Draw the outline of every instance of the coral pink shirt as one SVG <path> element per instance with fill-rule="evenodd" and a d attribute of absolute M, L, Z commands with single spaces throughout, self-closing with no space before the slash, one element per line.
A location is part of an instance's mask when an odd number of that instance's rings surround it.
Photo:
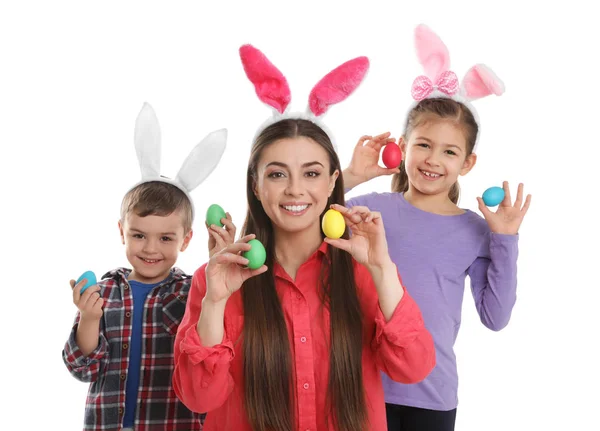
<path fill-rule="evenodd" d="M 186 311 L 175 340 L 175 367 L 173 382 L 175 393 L 191 411 L 208 412 L 203 431 L 251 431 L 243 406 L 243 367 L 241 343 L 236 342 L 242 333 L 244 314 L 241 292 L 233 293 L 226 306 L 224 324 L 224 338 L 222 343 L 209 348 L 202 346 L 196 328 L 206 290 L 205 264 L 194 273 Z M 423 380 L 435 366 L 435 352 L 432 337 L 424 326 L 420 310 L 406 290 L 391 319 L 387 323 L 379 307 L 377 291 L 370 275 L 365 267 L 354 261 L 355 280 L 363 314 L 364 329 L 362 367 L 370 431 L 387 431 L 384 397 L 380 370 L 398 382 L 413 383 Z M 294 388 L 297 408 L 295 412 L 296 430 L 305 431 L 335 430 L 330 422 L 326 423 L 326 400 L 328 384 L 330 337 L 329 312 L 321 303 L 318 290 L 322 259 L 326 257 L 328 244 L 324 244 L 299 268 L 295 281 L 276 263 L 274 267 L 275 283 L 286 321 L 290 342 Z"/>

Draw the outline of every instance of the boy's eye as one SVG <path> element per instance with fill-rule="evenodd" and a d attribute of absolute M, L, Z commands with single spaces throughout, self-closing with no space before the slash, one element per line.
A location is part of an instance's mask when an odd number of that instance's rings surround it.
<path fill-rule="evenodd" d="M 419 143 L 416 145 L 424 148 L 430 147 L 429 146 L 429 144 L 425 143 Z"/>
<path fill-rule="evenodd" d="M 447 150 L 446 152 L 451 155 L 456 155 L 456 154 L 455 152 L 451 150 Z"/>
<path fill-rule="evenodd" d="M 143 234 L 135 233 L 137 234 L 133 234 L 133 237 L 137 239 L 142 239 L 144 238 Z"/>
<path fill-rule="evenodd" d="M 170 237 L 165 237 L 167 236 L 163 237 L 160 239 L 163 241 L 172 241 L 172 238 Z"/>

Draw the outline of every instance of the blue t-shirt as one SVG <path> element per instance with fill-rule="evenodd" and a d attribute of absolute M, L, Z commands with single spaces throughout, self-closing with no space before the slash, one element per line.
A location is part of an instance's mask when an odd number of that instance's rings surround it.
<path fill-rule="evenodd" d="M 123 427 L 133 427 L 135 421 L 138 393 L 140 378 L 142 343 L 142 333 L 145 302 L 149 293 L 151 292 L 153 288 L 163 283 L 165 280 L 152 284 L 147 284 L 132 280 L 128 280 L 133 298 L 132 332 L 130 341 L 129 362 L 127 374 L 125 406 L 125 412 L 123 420 Z"/>

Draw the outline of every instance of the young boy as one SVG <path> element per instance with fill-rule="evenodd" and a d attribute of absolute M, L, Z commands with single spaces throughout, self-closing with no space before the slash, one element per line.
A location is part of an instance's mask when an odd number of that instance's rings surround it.
<path fill-rule="evenodd" d="M 192 227 L 194 211 L 189 192 L 210 174 L 220 159 L 224 148 L 226 135 L 221 134 L 201 143 L 207 150 L 218 151 L 211 166 L 204 166 L 205 173 L 195 164 L 193 172 L 184 166 L 174 181 L 155 175 L 155 180 L 144 178 L 144 163 L 150 164 L 160 150 L 156 148 L 158 125 L 149 105 L 145 105 L 136 124 L 136 149 L 146 146 L 147 153 L 137 151 L 143 175 L 142 182 L 127 193 L 122 202 L 119 224 L 120 234 L 131 269 L 120 268 L 107 272 L 98 283 L 81 293 L 85 280 L 77 284 L 72 279 L 73 301 L 78 311 L 72 331 L 63 351 L 63 359 L 71 374 L 78 380 L 91 383 L 86 403 L 84 426 L 85 430 L 186 431 L 201 431 L 203 415 L 192 412 L 176 397 L 172 387 L 174 338 L 184 313 L 192 277 L 175 267 L 179 251 L 183 252 L 188 246 L 193 234 Z M 223 222 L 227 228 L 221 235 L 229 236 L 232 227 L 229 216 Z M 187 170 L 187 178 L 195 177 L 194 181 L 176 181 Z M 216 251 L 209 240 L 209 254 Z"/>

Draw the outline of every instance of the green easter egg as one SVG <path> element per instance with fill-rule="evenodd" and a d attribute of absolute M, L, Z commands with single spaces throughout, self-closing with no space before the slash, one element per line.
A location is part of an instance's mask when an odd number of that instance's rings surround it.
<path fill-rule="evenodd" d="M 215 225 L 219 227 L 224 227 L 220 220 L 223 218 L 226 218 L 226 214 L 222 207 L 216 204 L 212 204 L 207 210 L 206 217 L 206 221 L 208 225 Z"/>
<path fill-rule="evenodd" d="M 257 269 L 261 267 L 265 263 L 266 259 L 266 251 L 263 245 L 260 241 L 256 239 L 252 239 L 247 243 L 251 245 L 251 249 L 248 251 L 243 253 L 243 257 L 249 260 L 248 267 L 252 269 Z"/>

